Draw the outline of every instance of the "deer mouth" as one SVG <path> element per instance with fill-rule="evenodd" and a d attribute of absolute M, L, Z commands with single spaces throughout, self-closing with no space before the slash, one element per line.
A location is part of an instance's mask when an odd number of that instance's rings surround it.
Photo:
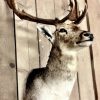
<path fill-rule="evenodd" d="M 92 42 L 94 40 L 92 39 L 88 39 L 90 40 L 79 41 L 75 43 L 78 44 L 85 42 L 89 42 L 87 41 Z"/>
<path fill-rule="evenodd" d="M 77 45 L 82 46 L 90 46 L 92 44 L 93 40 L 93 38 L 91 39 L 85 40 L 76 42 Z"/>
<path fill-rule="evenodd" d="M 75 43 L 78 44 L 86 42 L 92 42 L 94 38 L 93 36 L 88 39 L 82 40 L 81 40 Z"/>

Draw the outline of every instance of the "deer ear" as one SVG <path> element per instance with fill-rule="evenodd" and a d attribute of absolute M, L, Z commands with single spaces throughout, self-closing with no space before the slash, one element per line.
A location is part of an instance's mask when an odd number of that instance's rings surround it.
<path fill-rule="evenodd" d="M 41 25 L 37 25 L 37 30 L 38 28 L 39 32 L 43 33 L 44 37 L 45 36 L 52 44 L 54 40 L 54 37 L 52 33 L 49 29 L 48 27 Z"/>

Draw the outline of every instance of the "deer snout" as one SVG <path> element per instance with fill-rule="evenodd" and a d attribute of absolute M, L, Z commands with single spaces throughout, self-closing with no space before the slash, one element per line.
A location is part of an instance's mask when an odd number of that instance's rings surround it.
<path fill-rule="evenodd" d="M 87 40 L 93 41 L 94 37 L 92 33 L 90 32 L 85 31 L 81 33 L 80 36 L 82 39 Z"/>
<path fill-rule="evenodd" d="M 89 33 L 91 32 L 87 32 L 83 34 L 86 38 L 87 37 L 92 41 L 93 41 L 93 37 L 94 39 L 93 34 Z"/>

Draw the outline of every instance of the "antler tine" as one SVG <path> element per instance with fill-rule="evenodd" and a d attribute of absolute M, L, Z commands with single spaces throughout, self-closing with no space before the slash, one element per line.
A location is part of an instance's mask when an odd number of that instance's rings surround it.
<path fill-rule="evenodd" d="M 75 0 L 71 1 L 73 0 L 70 0 L 70 3 L 71 9 L 70 13 L 61 20 L 60 19 L 60 23 L 62 23 L 66 21 L 66 20 L 75 21 L 79 16 L 78 8 L 77 1 Z"/>
<path fill-rule="evenodd" d="M 66 17 L 59 21 L 63 23 L 65 21 L 69 19 L 71 21 L 75 21 L 72 23 L 76 24 L 80 24 L 81 22 L 84 18 L 87 12 L 87 8 L 88 8 L 86 1 L 86 0 L 85 1 L 85 7 L 81 15 L 79 17 L 79 8 L 77 4 L 77 0 L 73 0 L 73 3 L 72 0 L 70 0 L 70 6 L 72 7 L 71 11 Z"/>
<path fill-rule="evenodd" d="M 78 24 L 81 23 L 81 22 L 84 18 L 86 16 L 87 10 L 88 7 L 86 1 L 85 3 L 85 7 L 82 13 L 79 17 L 74 23 L 74 24 Z"/>
<path fill-rule="evenodd" d="M 7 1 L 5 0 L 10 8 L 12 9 L 12 7 L 10 1 L 8 0 Z"/>
<path fill-rule="evenodd" d="M 69 20 L 74 21 L 79 17 L 79 8 L 77 2 L 77 0 L 74 0 L 74 4 L 73 2 L 74 6 L 73 9 L 69 17 Z M 71 3 L 71 0 L 70 1 Z"/>

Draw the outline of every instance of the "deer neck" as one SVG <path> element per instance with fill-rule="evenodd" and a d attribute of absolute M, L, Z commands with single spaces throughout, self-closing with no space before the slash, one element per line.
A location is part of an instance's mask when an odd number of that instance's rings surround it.
<path fill-rule="evenodd" d="M 74 52 L 72 52 L 68 50 L 66 50 L 66 52 L 64 48 L 60 49 L 60 46 L 53 46 L 51 50 L 51 51 L 47 65 L 47 68 L 48 66 L 50 73 L 51 71 L 53 76 L 53 72 L 55 76 L 56 74 L 59 78 L 59 75 L 62 76 L 66 77 L 66 74 L 69 78 L 68 73 L 69 73 L 71 79 L 71 74 L 73 74 L 73 76 L 76 72 L 77 60 L 76 53 Z"/>

